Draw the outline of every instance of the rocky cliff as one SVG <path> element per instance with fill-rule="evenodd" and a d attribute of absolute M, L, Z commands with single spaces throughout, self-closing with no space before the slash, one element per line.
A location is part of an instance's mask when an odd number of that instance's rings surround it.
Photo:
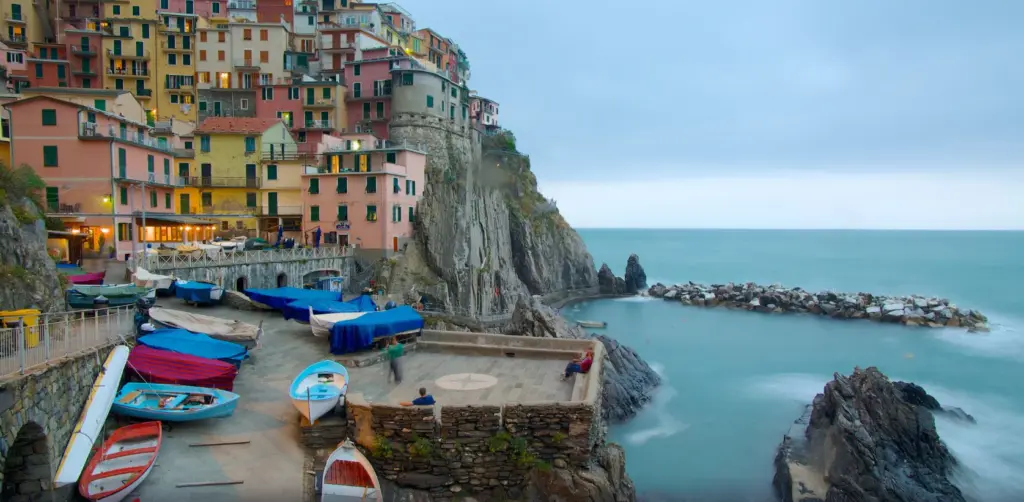
<path fill-rule="evenodd" d="M 939 438 L 930 408 L 941 409 L 937 401 L 916 385 L 890 382 L 876 367 L 864 370 L 857 369 L 848 377 L 837 374 L 816 397 L 783 441 L 775 460 L 776 472 L 773 484 L 780 499 L 785 502 L 843 502 L 847 501 L 908 502 L 956 502 L 965 500 L 959 489 L 949 480 L 957 461 Z"/>
<path fill-rule="evenodd" d="M 607 295 L 633 295 L 647 291 L 647 279 L 645 271 L 640 263 L 639 258 L 636 254 L 631 254 L 627 261 L 624 277 L 620 278 L 614 275 L 614 273 L 606 263 L 603 263 L 597 275 L 599 293 Z"/>
<path fill-rule="evenodd" d="M 397 114 L 390 123 L 390 139 L 425 145 L 428 151 L 427 178 L 416 221 L 416 240 L 407 249 L 392 275 L 391 292 L 424 294 L 437 307 L 469 315 L 505 314 L 511 312 L 519 298 L 559 291 L 596 287 L 597 276 L 592 259 L 579 236 L 563 219 L 554 204 L 540 195 L 528 158 L 516 151 L 512 135 L 484 136 L 474 130 L 452 125 L 447 121 L 419 115 Z"/>
<path fill-rule="evenodd" d="M 39 192 L 45 185 L 28 167 L 12 170 L 0 165 L 0 285 L 0 310 L 14 310 L 31 308 L 47 311 L 63 310 L 64 305 L 63 288 L 53 260 L 48 255 L 46 249 L 47 233 L 39 207 Z"/>

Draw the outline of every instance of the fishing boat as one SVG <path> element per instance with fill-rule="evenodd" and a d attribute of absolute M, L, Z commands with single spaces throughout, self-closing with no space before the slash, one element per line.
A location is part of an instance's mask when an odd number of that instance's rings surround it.
<path fill-rule="evenodd" d="M 54 479 L 54 488 L 59 488 L 77 482 L 88 460 L 96 438 L 98 437 L 109 413 L 129 355 L 129 347 L 122 345 L 118 345 L 112 349 L 94 383 L 83 408 L 83 412 L 74 428 L 69 442 L 65 449 Z"/>
<path fill-rule="evenodd" d="M 162 427 L 160 422 L 152 421 L 125 426 L 114 431 L 93 457 L 79 481 L 79 491 L 84 498 L 95 502 L 118 502 L 126 498 L 143 482 L 153 469 L 162 441 Z"/>
<path fill-rule="evenodd" d="M 128 369 L 132 376 L 147 382 L 183 385 L 232 391 L 238 368 L 232 364 L 216 360 L 151 348 L 144 345 L 136 345 L 131 351 L 128 361 Z"/>
<path fill-rule="evenodd" d="M 176 281 L 173 276 L 168 276 L 156 274 L 142 268 L 137 268 L 133 275 L 133 281 L 135 285 L 147 288 L 155 288 L 157 296 L 168 296 L 173 293 Z"/>
<path fill-rule="evenodd" d="M 309 366 L 298 375 L 293 382 L 290 389 L 290 396 L 294 404 L 301 414 L 312 423 L 335 408 L 338 404 L 342 402 L 347 391 L 348 377 L 347 369 L 339 363 L 329 360 L 323 360 Z"/>
<path fill-rule="evenodd" d="M 577 322 L 577 325 L 584 328 L 607 328 L 607 322 L 601 321 L 589 321 L 583 320 Z"/>
<path fill-rule="evenodd" d="M 291 319 L 304 324 L 309 324 L 309 312 L 316 314 L 346 313 L 359 311 L 357 306 L 346 302 L 326 300 L 296 300 L 285 305 L 281 312 L 285 319 Z"/>
<path fill-rule="evenodd" d="M 212 283 L 201 281 L 190 281 L 178 280 L 175 284 L 175 296 L 180 299 L 183 299 L 186 303 L 190 303 L 206 305 L 220 302 L 224 293 L 224 289 Z"/>
<path fill-rule="evenodd" d="M 328 337 L 331 354 L 345 354 L 370 349 L 374 342 L 383 338 L 415 334 L 421 331 L 424 325 L 424 319 L 416 310 L 409 306 L 403 305 L 391 309 L 377 312 L 365 312 L 357 317 L 336 321 L 330 326 Z M 311 327 L 314 322 L 311 318 Z"/>
<path fill-rule="evenodd" d="M 346 440 L 328 457 L 323 473 L 321 502 L 343 502 L 372 501 L 383 502 L 383 497 L 378 478 L 371 464 L 350 440 Z"/>
<path fill-rule="evenodd" d="M 191 386 L 137 382 L 131 382 L 124 385 L 114 401 L 113 412 L 119 415 L 145 419 L 175 422 L 200 420 L 205 419 L 227 417 L 234 413 L 239 398 L 237 394 L 224 390 Z"/>
<path fill-rule="evenodd" d="M 241 345 L 249 350 L 253 350 L 259 347 L 262 334 L 262 320 L 258 326 L 236 320 L 232 320 L 177 310 L 159 307 L 155 307 L 149 310 L 150 319 L 158 327 L 184 329 L 194 333 L 205 334 L 216 339 Z"/>
<path fill-rule="evenodd" d="M 192 332 L 182 329 L 165 328 L 156 330 L 137 339 L 139 344 L 145 346 L 161 350 L 217 360 L 239 366 L 243 360 L 248 357 L 248 351 L 244 346 L 234 343 L 215 339 L 205 334 Z"/>
<path fill-rule="evenodd" d="M 299 300 L 316 301 L 314 300 L 341 301 L 341 293 L 332 291 L 310 290 L 292 287 L 280 287 L 276 288 L 263 289 L 257 288 L 246 289 L 245 294 L 253 301 L 277 310 L 283 310 L 285 306 L 289 303 Z"/>
<path fill-rule="evenodd" d="M 67 291 L 67 300 L 70 308 L 89 309 L 94 307 L 96 299 L 101 296 L 107 300 L 106 306 L 113 307 L 133 304 L 140 298 L 155 298 L 155 290 L 151 288 L 140 287 L 133 284 L 121 284 L 119 285 L 74 285 Z"/>
<path fill-rule="evenodd" d="M 316 314 L 310 307 L 309 318 L 309 322 L 314 336 L 319 337 L 326 337 L 330 335 L 331 329 L 336 323 L 356 319 L 368 312 L 352 312 L 328 314 Z"/>
<path fill-rule="evenodd" d="M 106 271 L 98 272 L 91 272 L 91 273 L 82 271 L 78 274 L 77 270 L 75 274 L 64 272 L 64 274 L 67 278 L 68 282 L 72 284 L 91 285 L 102 285 L 104 282 Z"/>

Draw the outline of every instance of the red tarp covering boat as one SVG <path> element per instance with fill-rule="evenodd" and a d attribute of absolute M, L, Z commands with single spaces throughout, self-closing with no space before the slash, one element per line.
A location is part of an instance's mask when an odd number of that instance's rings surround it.
<path fill-rule="evenodd" d="M 102 272 L 96 272 L 77 275 L 72 275 L 67 277 L 68 281 L 73 284 L 90 285 L 103 285 L 106 271 Z"/>
<path fill-rule="evenodd" d="M 184 385 L 220 389 L 229 391 L 233 390 L 233 382 L 237 374 L 237 369 L 233 364 L 211 359 L 156 349 L 142 345 L 138 345 L 132 349 L 128 359 L 128 370 L 148 382 Z"/>

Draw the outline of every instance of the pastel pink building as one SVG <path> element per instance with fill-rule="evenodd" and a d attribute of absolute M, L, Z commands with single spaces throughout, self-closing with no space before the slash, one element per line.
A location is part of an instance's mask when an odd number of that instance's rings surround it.
<path fill-rule="evenodd" d="M 299 89 L 289 84 L 283 83 L 279 84 L 262 86 L 257 93 L 255 109 L 256 118 L 269 119 L 282 119 L 291 129 L 302 120 L 303 112 Z"/>
<path fill-rule="evenodd" d="M 5 92 L 16 92 L 22 88 L 27 82 L 26 67 L 26 62 L 28 55 L 24 49 L 13 49 L 0 42 L 0 63 L 6 67 L 7 71 Z"/>
<path fill-rule="evenodd" d="M 194 14 L 207 19 L 211 17 L 227 17 L 228 0 L 158 0 L 158 10 L 175 13 Z"/>
<path fill-rule="evenodd" d="M 344 79 L 347 89 L 346 103 L 347 109 L 348 131 L 370 133 L 379 138 L 388 138 L 388 122 L 391 116 L 391 99 L 393 88 L 391 70 L 396 69 L 408 69 L 414 66 L 412 59 L 406 56 L 390 56 L 387 47 L 374 51 L 363 51 L 364 59 L 345 64 Z"/>
<path fill-rule="evenodd" d="M 401 250 L 412 236 L 418 203 L 425 187 L 426 154 L 422 151 L 392 144 L 367 134 L 349 134 L 342 137 L 343 144 L 322 154 L 322 165 L 306 167 L 302 177 L 304 182 L 303 203 L 304 208 L 303 229 L 308 232 L 320 227 L 324 235 L 323 244 L 355 247 L 378 252 L 385 255 Z"/>
<path fill-rule="evenodd" d="M 181 241 L 182 221 L 176 217 L 174 190 L 180 181 L 173 169 L 173 150 L 170 144 L 152 137 L 146 124 L 129 120 L 117 114 L 86 106 L 45 96 L 37 96 L 6 104 L 11 114 L 12 164 L 28 164 L 46 181 L 45 200 L 47 216 L 63 219 L 69 230 L 91 235 L 88 243 L 92 249 L 105 255 L 115 250 L 118 257 L 130 255 L 146 242 Z M 144 217 L 147 221 L 143 232 L 137 231 Z"/>

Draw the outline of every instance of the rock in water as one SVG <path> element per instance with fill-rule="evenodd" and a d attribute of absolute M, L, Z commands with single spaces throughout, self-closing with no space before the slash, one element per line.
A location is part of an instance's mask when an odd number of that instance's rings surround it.
<path fill-rule="evenodd" d="M 857 369 L 848 377 L 835 374 L 834 378 L 814 400 L 784 439 L 775 460 L 776 473 L 773 482 L 778 497 L 784 502 L 804 501 L 853 502 L 866 501 L 889 502 L 961 502 L 966 499 L 949 478 L 957 462 L 938 436 L 932 414 L 924 405 L 937 404 L 927 393 L 914 391 L 915 401 L 923 405 L 908 402 L 902 389 L 908 387 L 895 385 L 875 367 L 864 370 Z"/>
<path fill-rule="evenodd" d="M 528 500 L 554 502 L 597 501 L 606 502 L 631 502 L 636 500 L 634 484 L 625 471 L 625 455 L 623 450 L 618 444 L 610 443 L 599 448 L 593 453 L 597 460 L 591 468 L 572 471 L 564 469 L 533 470 L 527 492 Z"/>
<path fill-rule="evenodd" d="M 591 337 L 601 341 L 604 345 L 606 354 L 602 375 L 602 414 L 607 421 L 622 421 L 633 417 L 652 397 L 651 392 L 662 382 L 657 373 L 630 348 L 608 337 L 600 335 L 589 335 L 580 327 L 571 325 L 549 307 L 543 304 L 537 296 L 526 299 L 520 299 L 506 333 L 512 335 L 579 339 Z"/>
<path fill-rule="evenodd" d="M 631 254 L 628 258 L 624 277 L 625 285 L 625 292 L 628 294 L 635 294 L 647 288 L 647 279 L 646 274 L 643 268 L 640 264 L 637 254 Z"/>
<path fill-rule="evenodd" d="M 603 263 L 598 271 L 597 278 L 599 290 L 599 293 L 604 294 L 614 294 L 621 293 L 616 291 L 616 277 L 610 268 L 607 263 Z"/>

